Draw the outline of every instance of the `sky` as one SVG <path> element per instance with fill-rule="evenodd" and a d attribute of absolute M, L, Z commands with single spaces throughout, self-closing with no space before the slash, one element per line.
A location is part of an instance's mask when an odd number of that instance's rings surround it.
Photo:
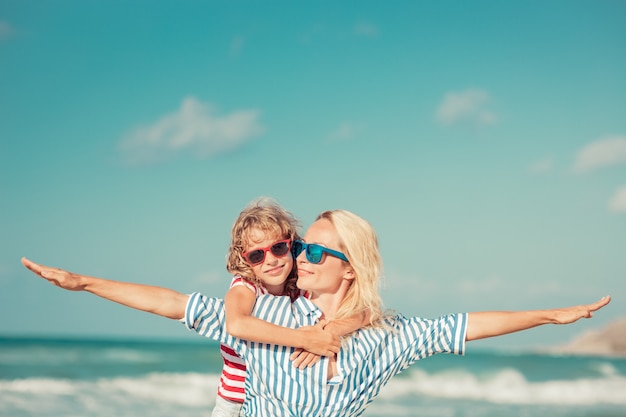
<path fill-rule="evenodd" d="M 479 347 L 504 349 L 531 348 L 563 343 L 626 315 L 626 3 L 618 1 L 473 1 L 469 2 L 285 1 L 57 1 L 3 0 L 0 9 L 0 336 L 194 338 L 178 323 L 99 299 L 91 294 L 67 292 L 45 282 L 22 267 L 20 257 L 83 274 L 168 287 L 181 292 L 223 296 L 231 280 L 224 266 L 233 221 L 248 202 L 264 195 L 273 198 L 301 219 L 303 230 L 325 209 L 348 209 L 367 219 L 376 228 L 384 261 L 383 299 L 386 307 L 409 316 L 432 317 L 462 311 L 540 309 L 590 303 L 609 293 L 614 301 L 592 319 L 569 326 L 548 326 L 477 343 Z"/>

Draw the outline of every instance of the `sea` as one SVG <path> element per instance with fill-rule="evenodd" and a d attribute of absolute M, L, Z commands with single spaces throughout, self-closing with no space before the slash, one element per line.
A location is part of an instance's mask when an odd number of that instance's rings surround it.
<path fill-rule="evenodd" d="M 0 417 L 106 417 L 117 416 L 142 417 L 211 416 L 221 364 L 218 344 L 202 339 L 179 340 L 46 338 L 0 337 Z M 626 359 L 588 356 L 569 356 L 469 349 L 465 356 L 440 355 L 422 360 L 391 380 L 363 414 L 369 417 L 412 416 L 457 417 L 626 417 Z"/>

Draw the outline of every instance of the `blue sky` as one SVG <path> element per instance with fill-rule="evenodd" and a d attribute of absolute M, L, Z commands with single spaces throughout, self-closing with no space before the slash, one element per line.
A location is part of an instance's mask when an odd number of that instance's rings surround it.
<path fill-rule="evenodd" d="M 328 2 L 8 1 L 0 6 L 0 334 L 39 335 L 192 337 L 178 324 L 102 301 L 91 295 L 64 292 L 36 278 L 20 265 L 20 257 L 93 275 L 221 296 L 230 282 L 224 264 L 232 223 L 245 204 L 259 196 L 272 196 L 299 217 L 306 228 L 323 209 L 344 208 L 360 214 L 377 228 L 385 264 L 385 305 L 408 315 L 432 316 L 459 311 L 543 308 L 586 303 L 611 293 L 614 302 L 591 321 L 561 328 L 547 327 L 478 344 L 496 347 L 536 346 L 557 343 L 626 315 L 626 66 L 626 4 L 618 1 Z"/>

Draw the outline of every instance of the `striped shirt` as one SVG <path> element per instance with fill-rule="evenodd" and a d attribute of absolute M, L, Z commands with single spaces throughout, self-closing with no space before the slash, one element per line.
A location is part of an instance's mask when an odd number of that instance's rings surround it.
<path fill-rule="evenodd" d="M 328 381 L 328 358 L 323 358 L 315 366 L 301 370 L 294 367 L 289 358 L 293 348 L 245 341 L 234 338 L 225 331 L 224 301 L 194 293 L 189 299 L 184 320 L 186 327 L 194 330 L 200 334 L 231 346 L 246 362 L 247 367 L 245 412 L 247 416 L 269 415 L 276 416 L 359 416 L 390 379 L 418 360 L 439 353 L 464 354 L 467 314 L 456 314 L 444 316 L 437 319 L 407 318 L 401 315 L 390 317 L 385 321 L 389 328 L 368 328 L 359 330 L 345 339 L 337 356 L 337 374 Z M 275 324 L 292 328 L 314 325 L 322 315 L 321 310 L 306 298 L 300 297 L 293 303 L 286 297 L 266 295 L 257 298 L 253 313 L 257 317 Z"/>
<path fill-rule="evenodd" d="M 243 403 L 245 399 L 245 389 L 246 367 L 244 360 L 231 348 L 225 344 L 221 344 L 220 351 L 224 362 L 220 379 L 218 385 L 218 395 L 227 400 L 239 403 Z M 237 274 L 231 281 L 230 289 L 237 286 L 244 286 L 254 293 L 256 297 L 269 293 L 263 285 L 255 285 Z"/>

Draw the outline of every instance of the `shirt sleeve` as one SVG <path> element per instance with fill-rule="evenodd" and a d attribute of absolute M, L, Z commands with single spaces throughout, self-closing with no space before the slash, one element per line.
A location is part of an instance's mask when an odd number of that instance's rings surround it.
<path fill-rule="evenodd" d="M 401 315 L 396 317 L 394 334 L 389 342 L 392 351 L 397 350 L 399 355 L 395 358 L 398 366 L 398 371 L 405 369 L 416 361 L 441 353 L 464 355 L 465 351 L 465 342 L 467 327 L 467 313 L 446 315 L 435 319 L 426 319 L 417 317 L 407 318 Z"/>
<path fill-rule="evenodd" d="M 418 328 L 421 332 L 420 336 L 417 340 L 418 344 L 417 351 L 424 357 L 440 353 L 446 353 L 460 355 L 464 355 L 468 316 L 465 312 L 461 314 L 452 314 L 440 317 L 438 319 L 430 320 L 416 319 L 414 328 Z"/>
<path fill-rule="evenodd" d="M 214 340 L 231 347 L 237 354 L 241 356 L 245 350 L 245 343 L 241 340 L 230 335 L 226 330 L 224 300 L 217 298 L 204 296 L 200 293 L 196 292 L 190 295 L 185 311 L 185 317 L 179 321 L 190 331 L 194 331 L 200 335 Z"/>
<path fill-rule="evenodd" d="M 401 314 L 388 318 L 381 328 L 360 332 L 358 344 L 363 345 L 357 351 L 358 360 L 369 359 L 365 356 L 383 354 L 395 362 L 403 362 L 402 369 L 418 360 L 440 353 L 448 353 L 460 355 L 464 355 L 465 349 L 465 341 L 467 326 L 467 313 L 446 315 L 435 319 L 428 319 L 417 317 L 407 318 Z M 369 349 L 364 347 L 372 345 Z"/>
<path fill-rule="evenodd" d="M 405 346 L 404 360 L 406 366 L 418 360 L 441 353 L 464 355 L 468 316 L 466 313 L 445 315 L 435 319 L 426 319 L 417 317 L 407 318 L 398 315 L 395 325 L 397 333 L 393 339 L 400 346 Z"/>
<path fill-rule="evenodd" d="M 197 292 L 190 294 L 185 310 L 185 316 L 181 321 L 188 330 L 194 331 L 203 336 L 219 341 L 225 331 L 225 316 L 223 300 L 216 298 L 209 298 Z"/>

